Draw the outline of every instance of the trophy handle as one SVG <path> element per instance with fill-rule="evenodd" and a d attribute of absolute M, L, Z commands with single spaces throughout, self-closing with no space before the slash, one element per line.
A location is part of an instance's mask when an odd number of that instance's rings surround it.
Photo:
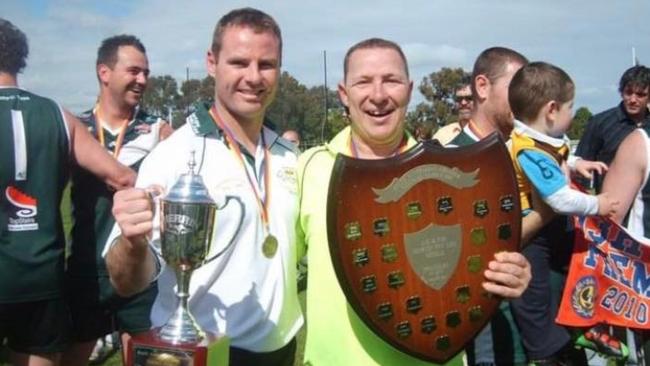
<path fill-rule="evenodd" d="M 204 264 L 208 263 L 221 256 L 227 250 L 231 247 L 238 235 L 243 223 L 244 217 L 244 206 L 241 200 L 238 196 L 232 196 L 228 195 L 225 202 L 222 207 L 218 207 L 215 209 L 220 210 L 224 208 L 229 204 L 230 200 L 236 201 L 240 208 L 239 210 L 240 214 L 239 217 L 239 221 L 236 229 L 228 244 L 220 251 L 208 259 L 203 262 Z"/>

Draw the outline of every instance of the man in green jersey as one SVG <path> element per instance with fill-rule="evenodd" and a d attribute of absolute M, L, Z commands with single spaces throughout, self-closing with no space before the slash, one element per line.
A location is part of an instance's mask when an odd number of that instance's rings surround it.
<path fill-rule="evenodd" d="M 66 285 L 73 326 L 72 339 L 74 343 L 63 355 L 63 364 L 68 365 L 85 365 L 99 337 L 118 331 L 125 336 L 150 329 L 149 313 L 157 292 L 155 282 L 142 292 L 127 298 L 118 296 L 111 285 L 102 253 L 105 243 L 114 223 L 111 212 L 113 197 L 113 192 L 87 169 L 74 165 L 72 171 L 72 189 L 71 193 L 74 217 L 71 251 L 67 261 Z M 148 113 L 138 106 L 147 85 L 149 70 L 145 47 L 134 35 L 117 35 L 103 40 L 97 54 L 96 69 L 100 89 L 97 102 L 92 108 L 81 115 L 80 120 L 108 151 L 119 161 L 137 171 L 143 159 L 158 143 L 173 131 L 167 122 Z"/>
<path fill-rule="evenodd" d="M 556 237 L 563 232 L 566 225 L 559 221 L 547 226 L 555 216 L 534 190 L 533 195 L 533 210 L 522 218 L 522 242 L 528 244 L 522 251 L 531 265 L 532 279 L 527 289 L 520 298 L 507 302 L 502 302 L 499 313 L 493 319 L 478 335 L 467 351 L 469 364 L 551 364 L 555 362 L 564 362 L 567 358 L 581 357 L 580 353 L 572 352 L 568 331 L 554 323 L 555 310 L 552 306 L 540 306 L 538 301 L 531 300 L 530 296 L 544 294 L 552 298 L 556 297 L 560 294 L 552 291 L 549 279 L 549 268 L 544 259 L 550 255 L 557 264 L 568 259 L 571 246 Z M 472 144 L 495 132 L 500 134 L 505 140 L 509 139 L 514 123 L 514 117 L 508 101 L 508 88 L 515 73 L 529 61 L 517 51 L 503 47 L 492 47 L 483 51 L 477 58 L 473 68 L 471 84 L 474 104 L 469 122 L 457 137 L 450 142 L 450 146 L 462 146 Z M 553 247 L 539 239 L 538 231 L 544 232 L 553 237 Z"/>
<path fill-rule="evenodd" d="M 52 100 L 36 95 L 18 87 L 17 74 L 25 67 L 28 50 L 26 35 L 10 22 L 0 18 L 0 168 L 0 272 L 0 342 L 5 341 L 9 349 L 9 362 L 13 365 L 31 365 L 46 366 L 59 364 L 60 356 L 68 341 L 69 323 L 69 312 L 63 298 L 63 270 L 65 241 L 59 208 L 63 190 L 68 179 L 68 164 L 72 161 L 87 169 L 114 188 L 130 187 L 136 178 L 134 172 L 116 161 L 98 144 L 78 120 Z"/>

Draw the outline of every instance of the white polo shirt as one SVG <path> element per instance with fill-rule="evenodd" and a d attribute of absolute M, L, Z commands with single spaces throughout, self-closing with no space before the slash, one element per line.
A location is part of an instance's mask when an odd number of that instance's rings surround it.
<path fill-rule="evenodd" d="M 264 164 L 269 163 L 269 187 L 264 194 L 270 199 L 268 212 L 271 233 L 278 239 L 279 245 L 276 255 L 269 259 L 263 254 L 262 244 L 266 236 L 257 201 L 241 163 L 225 143 L 225 139 L 208 114 L 209 105 L 197 105 L 197 111 L 187 118 L 187 123 L 155 148 L 141 166 L 136 186 L 143 188 L 156 184 L 169 189 L 181 175 L 187 173 L 191 151 L 195 151 L 196 163 L 195 172 L 199 173 L 217 205 L 222 207 L 226 196 L 236 196 L 226 207 L 216 212 L 212 246 L 209 257 L 225 248 L 233 236 L 237 235 L 234 244 L 220 257 L 194 271 L 190 284 L 189 308 L 201 328 L 206 331 L 229 335 L 232 346 L 255 352 L 268 352 L 284 347 L 304 324 L 297 296 L 295 230 L 297 215 L 296 153 L 293 147 L 270 129 L 263 127 L 264 140 L 270 151 L 269 162 L 265 162 L 261 139 L 258 143 L 254 167 L 244 159 L 246 167 L 260 191 L 264 192 Z M 175 310 L 178 302 L 174 292 L 176 280 L 173 270 L 165 265 L 160 255 L 159 216 L 155 214 L 152 244 L 163 265 L 158 282 L 158 294 L 152 309 L 151 318 L 154 328 L 163 325 Z M 120 234 L 116 224 L 106 246 Z M 242 208 L 244 216 L 241 227 L 238 227 Z"/>

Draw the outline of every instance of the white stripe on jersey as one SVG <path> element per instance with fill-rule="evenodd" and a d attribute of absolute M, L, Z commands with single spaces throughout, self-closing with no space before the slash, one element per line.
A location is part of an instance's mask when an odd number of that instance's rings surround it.
<path fill-rule="evenodd" d="M 13 131 L 15 168 L 15 179 L 18 181 L 27 180 L 27 151 L 25 133 L 22 111 L 18 110 L 11 110 L 11 115 Z"/>
<path fill-rule="evenodd" d="M 639 190 L 636 195 L 632 203 L 629 213 L 627 227 L 628 231 L 632 233 L 634 236 L 639 237 L 650 238 L 650 233 L 646 231 L 647 222 L 645 224 L 643 219 L 644 215 L 644 211 L 649 208 L 645 207 L 642 193 L 648 182 L 650 170 L 648 168 L 650 164 L 650 139 L 647 134 L 643 129 L 635 129 L 643 135 L 645 143 L 646 163 L 643 180 Z"/>
<path fill-rule="evenodd" d="M 68 123 L 65 112 L 63 108 L 60 104 L 57 103 L 57 105 L 61 114 L 62 119 L 65 130 L 68 143 L 68 153 L 70 154 L 72 151 L 71 137 L 70 134 Z"/>
<path fill-rule="evenodd" d="M 150 125 L 151 131 L 143 134 L 137 135 L 137 137 L 128 141 L 125 140 L 119 153 L 118 157 L 118 161 L 123 164 L 129 166 L 136 163 L 148 155 L 160 141 L 160 132 L 161 124 L 164 123 L 162 119 L 158 118 L 156 122 Z"/>

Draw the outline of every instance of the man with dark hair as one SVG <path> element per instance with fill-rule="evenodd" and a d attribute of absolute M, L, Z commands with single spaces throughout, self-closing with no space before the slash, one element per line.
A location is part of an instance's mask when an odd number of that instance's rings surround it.
<path fill-rule="evenodd" d="M 633 131 L 622 141 L 612 162 L 603 183 L 603 192 L 607 193 L 616 199 L 620 199 L 620 208 L 612 219 L 626 227 L 631 234 L 638 238 L 650 239 L 650 221 L 647 216 L 650 205 L 650 182 L 648 178 L 650 174 L 650 124 Z"/>
<path fill-rule="evenodd" d="M 480 54 L 475 62 L 472 73 L 471 86 L 473 101 L 473 108 L 470 119 L 463 130 L 450 144 L 458 146 L 465 145 L 478 141 L 494 132 L 499 132 L 506 140 L 512 130 L 514 119 L 508 103 L 508 86 L 515 72 L 529 61 L 524 56 L 513 50 L 502 47 L 493 47 L 485 50 Z"/>
<path fill-rule="evenodd" d="M 597 160 L 608 164 L 612 161 L 621 142 L 636 128 L 646 126 L 650 118 L 650 112 L 648 108 L 650 89 L 650 69 L 645 66 L 637 65 L 626 70 L 619 81 L 619 89 L 622 99 L 618 106 L 592 116 L 587 123 L 586 128 L 576 150 L 576 155 L 587 160 Z M 596 192 L 600 192 L 603 181 L 603 176 L 595 176 L 594 185 Z"/>
<path fill-rule="evenodd" d="M 528 63 L 527 59 L 515 50 L 503 47 L 492 47 L 483 51 L 476 59 L 472 73 L 471 85 L 473 100 L 473 107 L 469 121 L 463 129 L 447 146 L 451 147 L 468 145 L 481 140 L 494 132 L 499 133 L 507 141 L 514 124 L 514 117 L 508 102 L 508 87 L 513 76 L 520 68 Z M 525 242 L 550 219 L 553 215 L 546 205 L 540 200 L 538 195 L 534 194 L 531 197 L 539 203 L 538 207 L 522 221 L 522 241 Z"/>
<path fill-rule="evenodd" d="M 620 80 L 618 89 L 623 99 L 618 106 L 593 116 L 589 121 L 577 149 L 576 154 L 586 159 L 595 157 L 611 165 L 605 176 L 597 176 L 593 184 L 597 192 L 606 192 L 621 201 L 621 207 L 614 219 L 623 225 L 636 237 L 649 237 L 647 210 L 649 189 L 647 184 L 648 168 L 648 134 L 650 127 L 650 112 L 648 108 L 650 88 L 650 68 L 638 64 L 626 70 Z M 630 330 L 624 331 L 620 328 L 614 328 L 614 334 L 620 338 L 625 339 L 630 349 L 629 363 L 641 362 L 648 363 L 650 359 L 650 346 L 647 335 L 637 335 Z"/>
<path fill-rule="evenodd" d="M 153 326 L 161 326 L 174 312 L 176 304 L 174 271 L 161 259 L 159 222 L 154 213 L 147 189 L 170 190 L 179 175 L 187 173 L 191 152 L 196 151 L 196 165 L 213 199 L 223 208 L 216 215 L 211 255 L 225 249 L 223 255 L 201 267 L 193 276 L 189 297 L 189 307 L 198 324 L 209 333 L 225 333 L 231 339 L 230 365 L 292 365 L 296 347 L 295 336 L 303 322 L 297 295 L 297 252 L 295 248 L 295 224 L 297 216 L 296 155 L 294 146 L 263 125 L 266 110 L 277 92 L 281 60 L 281 34 L 276 22 L 268 15 L 256 9 L 244 8 L 231 11 L 218 22 L 214 34 L 213 44 L 206 57 L 208 72 L 215 80 L 214 104 L 197 103 L 186 124 L 159 145 L 144 161 L 140 169 L 136 188 L 117 193 L 114 198 L 113 213 L 117 223 L 107 243 L 106 261 L 111 280 L 120 296 L 130 296 L 148 287 L 157 275 L 157 261 L 162 266 L 158 281 L 158 294 L 150 316 Z M 225 196 L 237 197 L 226 205 Z"/>
<path fill-rule="evenodd" d="M 437 130 L 433 137 L 434 139 L 438 140 L 441 145 L 445 145 L 455 138 L 469 122 L 470 120 L 473 107 L 473 100 L 471 88 L 471 83 L 469 77 L 463 77 L 459 86 L 456 88 L 454 96 L 455 105 L 455 109 L 458 115 L 458 120 L 447 125 Z"/>
<path fill-rule="evenodd" d="M 61 353 L 69 343 L 69 311 L 64 300 L 64 254 L 65 242 L 59 207 L 63 190 L 67 182 L 69 160 L 73 161 L 116 189 L 132 185 L 135 175 L 133 171 L 117 162 L 98 144 L 78 120 L 52 100 L 36 95 L 18 87 L 17 74 L 25 67 L 28 50 L 26 35 L 9 22 L 0 18 L 0 167 L 0 224 L 0 338 L 0 342 L 6 341 L 10 351 L 9 360 L 12 365 L 58 365 Z"/>
<path fill-rule="evenodd" d="M 307 301 L 307 339 L 305 353 L 305 363 L 313 365 L 432 365 L 399 351 L 373 333 L 350 307 L 338 281 L 330 256 L 326 223 L 329 183 L 337 153 L 361 159 L 381 159 L 391 157 L 416 145 L 415 139 L 405 131 L 405 117 L 412 90 L 412 82 L 409 78 L 407 62 L 398 44 L 387 40 L 375 38 L 358 43 L 349 49 L 345 57 L 343 79 L 337 88 L 342 102 L 349 110 L 350 125 L 334 137 L 328 144 L 310 149 L 300 157 L 298 172 L 300 199 L 300 212 L 297 237 L 299 251 L 308 249 L 309 261 Z M 489 264 L 489 270 L 485 271 L 483 287 L 488 292 L 509 298 L 519 296 L 527 286 L 530 276 L 528 263 L 520 253 L 504 252 L 497 254 Z M 461 363 L 459 355 L 454 361 Z"/>
<path fill-rule="evenodd" d="M 26 61 L 29 52 L 27 39 L 25 34 L 8 21 L 0 18 L 0 28 L 2 32 L 1 34 L 3 38 L 0 50 L 0 71 L 6 74 L 15 76 L 23 70 L 26 65 Z"/>
<path fill-rule="evenodd" d="M 279 61 L 281 65 L 282 49 L 283 43 L 280 28 L 273 18 L 262 12 L 251 8 L 241 8 L 230 12 L 222 17 L 217 24 L 213 33 L 213 37 L 211 47 L 211 53 L 218 56 L 224 41 L 224 37 L 229 27 L 249 27 L 255 34 L 266 33 L 272 34 L 278 41 Z"/>
<path fill-rule="evenodd" d="M 630 132 L 621 142 L 612 161 L 608 171 L 603 180 L 602 192 L 610 195 L 615 199 L 620 200 L 620 207 L 613 220 L 625 227 L 632 235 L 640 241 L 650 239 L 650 221 L 648 214 L 650 207 L 650 182 L 649 178 L 650 172 L 650 125 L 646 123 L 641 127 Z M 630 359 L 627 363 L 647 364 L 650 360 L 650 344 L 647 332 L 634 332 L 627 330 L 626 338 L 630 351 Z M 619 337 L 623 336 L 621 329 L 615 328 L 615 332 Z"/>
<path fill-rule="evenodd" d="M 73 325 L 72 338 L 75 343 L 63 354 L 63 363 L 67 365 L 86 365 L 98 338 L 117 330 L 124 335 L 145 331 L 150 328 L 149 313 L 156 294 L 155 284 L 150 285 L 143 293 L 126 298 L 117 295 L 110 282 L 102 253 L 108 235 L 115 223 L 111 214 L 113 192 L 88 171 L 75 165 L 72 171 L 72 187 L 71 194 L 74 217 L 71 251 L 67 264 L 67 290 Z M 99 85 L 99 95 L 95 106 L 81 115 L 80 120 L 105 148 L 119 161 L 137 171 L 144 157 L 163 139 L 171 133 L 171 127 L 163 120 L 147 113 L 138 106 L 147 85 L 149 68 L 145 49 L 139 39 L 131 35 L 119 35 L 105 39 L 98 50 L 96 68 Z M 102 359 L 107 350 L 100 347 L 94 357 Z"/>
<path fill-rule="evenodd" d="M 463 130 L 448 146 L 465 146 L 481 140 L 496 131 L 506 140 L 514 127 L 514 119 L 508 100 L 508 88 L 514 74 L 529 61 L 517 51 L 502 47 L 493 47 L 485 50 L 477 57 L 473 69 L 471 82 L 474 104 L 470 120 Z M 500 313 L 479 333 L 474 342 L 467 350 L 469 364 L 526 364 L 527 360 L 516 324 L 511 313 L 511 302 L 501 302 Z M 545 203 L 540 198 L 534 191 L 531 198 L 535 210 L 529 212 L 522 220 L 522 243 L 528 242 L 536 232 L 550 222 L 554 215 Z"/>
<path fill-rule="evenodd" d="M 99 48 L 97 53 L 96 66 L 104 65 L 112 69 L 116 66 L 114 65 L 119 62 L 119 52 L 121 48 L 129 46 L 143 54 L 146 54 L 146 50 L 144 46 L 138 38 L 132 35 L 123 34 L 110 37 L 103 40 Z M 97 74 L 98 78 L 100 77 L 99 72 Z"/>

